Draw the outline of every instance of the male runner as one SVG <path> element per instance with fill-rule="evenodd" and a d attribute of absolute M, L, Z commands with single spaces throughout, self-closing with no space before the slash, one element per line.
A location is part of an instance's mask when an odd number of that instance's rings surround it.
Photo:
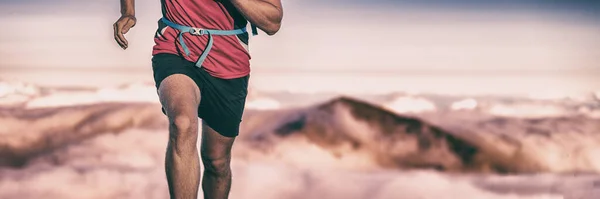
<path fill-rule="evenodd" d="M 234 140 L 238 133 L 246 98 L 250 69 L 249 62 L 250 56 L 247 48 L 249 37 L 245 27 L 249 22 L 270 35 L 276 34 L 280 27 L 283 14 L 281 0 L 161 0 L 163 18 L 159 20 L 154 42 L 152 64 L 155 83 L 161 104 L 169 122 L 169 137 L 165 161 L 165 167 L 169 191 L 171 198 L 184 199 L 197 198 L 200 172 L 198 153 L 196 147 L 198 132 L 198 118 L 202 119 L 202 135 L 200 156 L 205 167 L 202 183 L 205 199 L 228 199 L 231 184 L 230 153 Z M 124 50 L 129 46 L 123 35 L 136 24 L 134 0 L 121 0 L 121 16 L 114 25 L 114 38 Z"/>

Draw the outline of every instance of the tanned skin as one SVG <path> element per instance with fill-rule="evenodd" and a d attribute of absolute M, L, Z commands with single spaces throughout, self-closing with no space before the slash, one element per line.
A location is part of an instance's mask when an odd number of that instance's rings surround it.
<path fill-rule="evenodd" d="M 165 171 L 171 199 L 197 199 L 200 176 L 199 154 L 196 146 L 198 134 L 198 125 L 197 110 L 201 97 L 198 87 L 191 78 L 180 74 L 168 76 L 163 80 L 158 88 L 159 98 L 169 120 L 169 139 L 167 145 L 165 161 Z M 203 123 L 200 156 L 205 168 L 202 180 L 204 199 L 227 199 L 231 188 L 232 178 L 230 165 L 231 157 L 231 151 L 235 138 L 227 137 L 221 135 L 210 127 Z M 220 0 L 224 1 L 230 1 L 247 20 L 269 35 L 274 35 L 280 30 L 283 13 L 281 0 Z M 124 35 L 136 24 L 134 0 L 120 0 L 121 10 L 121 17 L 113 24 L 114 38 L 121 48 L 127 49 L 129 44 Z"/>

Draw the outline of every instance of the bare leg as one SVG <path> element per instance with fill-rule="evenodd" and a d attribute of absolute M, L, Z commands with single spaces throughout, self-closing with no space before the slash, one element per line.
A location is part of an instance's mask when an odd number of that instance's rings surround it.
<path fill-rule="evenodd" d="M 203 164 L 205 168 L 203 176 L 202 185 L 205 199 L 227 199 L 231 188 L 232 176 L 230 165 L 231 155 L 231 151 L 235 138 L 222 136 L 203 122 L 202 128 L 201 153 Z"/>
<path fill-rule="evenodd" d="M 185 75 L 176 74 L 168 77 L 163 80 L 159 88 L 159 94 L 161 103 L 164 108 L 169 120 L 169 137 L 166 154 L 165 163 L 165 167 L 170 196 L 171 199 L 193 199 L 197 198 L 200 175 L 200 168 L 197 148 L 198 124 L 197 110 L 200 100 L 200 93 L 198 88 L 194 81 Z"/>

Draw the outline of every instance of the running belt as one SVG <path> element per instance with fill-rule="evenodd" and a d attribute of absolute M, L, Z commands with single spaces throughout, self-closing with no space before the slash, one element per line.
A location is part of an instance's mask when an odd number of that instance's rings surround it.
<path fill-rule="evenodd" d="M 243 34 L 247 32 L 246 27 L 238 29 L 232 30 L 216 30 L 197 28 L 180 25 L 172 22 L 163 17 L 161 19 L 166 25 L 175 29 L 179 30 L 178 38 L 180 42 L 183 49 L 188 57 L 190 53 L 189 50 L 183 39 L 183 33 L 189 33 L 197 36 L 208 35 L 208 41 L 206 46 L 203 52 L 197 61 L 196 64 L 197 67 L 201 68 L 204 61 L 208 55 L 208 54 L 212 48 L 213 44 L 213 35 L 236 35 Z M 253 36 L 258 34 L 256 26 L 253 24 L 251 24 L 252 32 Z"/>

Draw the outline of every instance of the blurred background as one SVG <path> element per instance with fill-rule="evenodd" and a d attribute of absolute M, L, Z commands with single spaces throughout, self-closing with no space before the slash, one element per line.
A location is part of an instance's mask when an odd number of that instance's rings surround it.
<path fill-rule="evenodd" d="M 571 0 L 485 1 L 451 0 L 410 1 L 406 0 L 283 0 L 285 14 L 281 31 L 274 36 L 259 35 L 251 38 L 250 45 L 252 71 L 248 98 L 240 136 L 236 142 L 233 162 L 234 182 L 231 198 L 391 199 L 468 198 L 478 199 L 543 198 L 591 199 L 600 197 L 600 94 L 600 1 Z M 167 121 L 160 111 L 151 71 L 151 51 L 160 13 L 160 1 L 136 1 L 137 25 L 126 35 L 131 45 L 124 51 L 113 40 L 112 25 L 119 16 L 119 0 L 107 0 L 0 0 L 0 173 L 0 198 L 168 198 L 163 163 L 167 134 Z"/>

